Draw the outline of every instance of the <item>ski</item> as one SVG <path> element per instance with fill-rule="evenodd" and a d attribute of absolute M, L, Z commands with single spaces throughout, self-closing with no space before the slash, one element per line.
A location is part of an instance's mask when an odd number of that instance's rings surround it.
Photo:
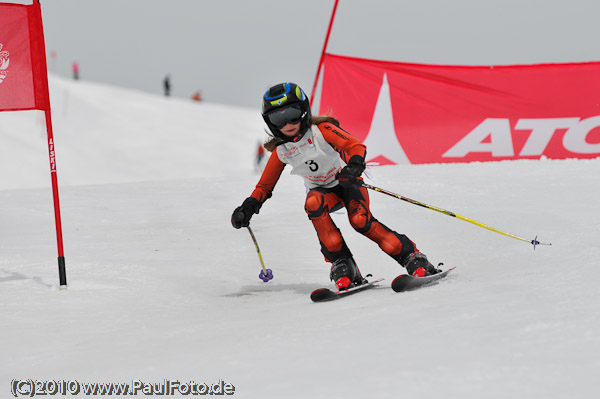
<path fill-rule="evenodd" d="M 447 270 L 433 275 L 421 277 L 417 277 L 405 274 L 397 276 L 392 282 L 391 288 L 396 292 L 401 292 L 413 290 L 430 284 L 434 282 L 447 276 L 449 272 L 456 268 L 451 268 Z"/>
<path fill-rule="evenodd" d="M 334 291 L 330 289 L 326 288 L 321 288 L 317 289 L 311 293 L 310 297 L 313 302 L 321 302 L 330 301 L 342 298 L 372 288 L 385 279 L 381 278 L 373 281 L 362 284 L 362 285 L 343 290 L 338 291 Z"/>

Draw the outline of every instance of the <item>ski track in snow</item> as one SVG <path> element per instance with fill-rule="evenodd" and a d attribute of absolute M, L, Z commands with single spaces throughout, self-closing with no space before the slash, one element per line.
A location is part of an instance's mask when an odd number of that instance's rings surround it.
<path fill-rule="evenodd" d="M 266 265 L 275 275 L 270 283 L 259 281 L 260 263 L 248 232 L 230 227 L 230 212 L 250 194 L 259 177 L 252 171 L 253 148 L 264 135 L 259 111 L 211 104 L 194 104 L 83 82 L 73 82 L 53 77 L 51 83 L 68 286 L 66 292 L 58 289 L 55 230 L 43 127 L 37 112 L 0 113 L 1 163 L 0 206 L 0 320 L 2 364 L 0 368 L 0 391 L 7 398 L 12 378 L 22 378 L 112 382 L 180 380 L 212 383 L 222 379 L 236 386 L 234 398 L 389 398 L 401 396 L 416 398 L 592 398 L 599 392 L 595 379 L 600 373 L 598 233 L 600 229 L 600 159 L 374 167 L 371 184 L 468 217 L 522 237 L 553 243 L 537 248 L 451 217 L 370 191 L 373 214 L 387 226 L 409 236 L 432 261 L 458 268 L 441 283 L 410 293 L 393 294 L 388 284 L 404 270 L 370 241 L 352 230 L 344 213 L 333 214 L 363 273 L 386 278 L 380 287 L 332 303 L 313 304 L 308 297 L 313 289 L 331 285 L 314 231 L 303 210 L 305 191 L 300 178 L 284 173 L 272 197 L 251 221 Z"/>

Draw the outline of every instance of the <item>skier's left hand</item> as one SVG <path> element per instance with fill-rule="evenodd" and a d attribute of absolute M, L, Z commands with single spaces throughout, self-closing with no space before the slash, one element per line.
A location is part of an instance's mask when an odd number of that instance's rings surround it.
<path fill-rule="evenodd" d="M 358 177 L 360 177 L 366 166 L 365 163 L 364 158 L 358 155 L 354 155 L 348 162 L 348 163 L 336 176 L 337 179 L 342 187 L 349 187 L 359 183 Z"/>

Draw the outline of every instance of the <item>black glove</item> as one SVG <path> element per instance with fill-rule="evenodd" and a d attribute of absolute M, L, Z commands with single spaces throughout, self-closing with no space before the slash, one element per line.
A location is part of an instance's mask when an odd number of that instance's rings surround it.
<path fill-rule="evenodd" d="M 364 158 L 358 155 L 354 155 L 348 162 L 346 166 L 336 175 L 336 177 L 342 187 L 349 187 L 355 184 L 360 184 L 358 179 L 366 167 Z"/>
<path fill-rule="evenodd" d="M 253 197 L 249 197 L 244 200 L 243 204 L 235 209 L 233 213 L 231 218 L 231 222 L 234 228 L 238 229 L 242 227 L 247 227 L 253 214 L 258 214 L 260 209 L 261 205 L 258 200 Z"/>

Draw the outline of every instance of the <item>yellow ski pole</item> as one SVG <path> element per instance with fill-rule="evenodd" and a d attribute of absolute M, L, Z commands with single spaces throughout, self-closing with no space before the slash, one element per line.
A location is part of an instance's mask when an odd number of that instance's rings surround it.
<path fill-rule="evenodd" d="M 544 243 L 537 240 L 537 236 L 532 240 L 525 239 L 512 234 L 508 233 L 466 217 L 443 209 L 435 206 L 430 205 L 405 197 L 380 188 L 361 182 L 361 185 L 366 188 L 388 195 L 407 202 L 439 212 L 468 222 L 500 234 L 533 244 L 534 251 L 537 245 L 551 245 L 551 243 Z"/>
<path fill-rule="evenodd" d="M 255 246 L 261 265 L 262 269 L 259 275 L 259 277 L 262 281 L 267 282 L 273 279 L 273 273 L 271 269 L 269 269 L 265 268 L 264 262 L 255 236 L 250 226 L 246 226 L 251 236 Z"/>

